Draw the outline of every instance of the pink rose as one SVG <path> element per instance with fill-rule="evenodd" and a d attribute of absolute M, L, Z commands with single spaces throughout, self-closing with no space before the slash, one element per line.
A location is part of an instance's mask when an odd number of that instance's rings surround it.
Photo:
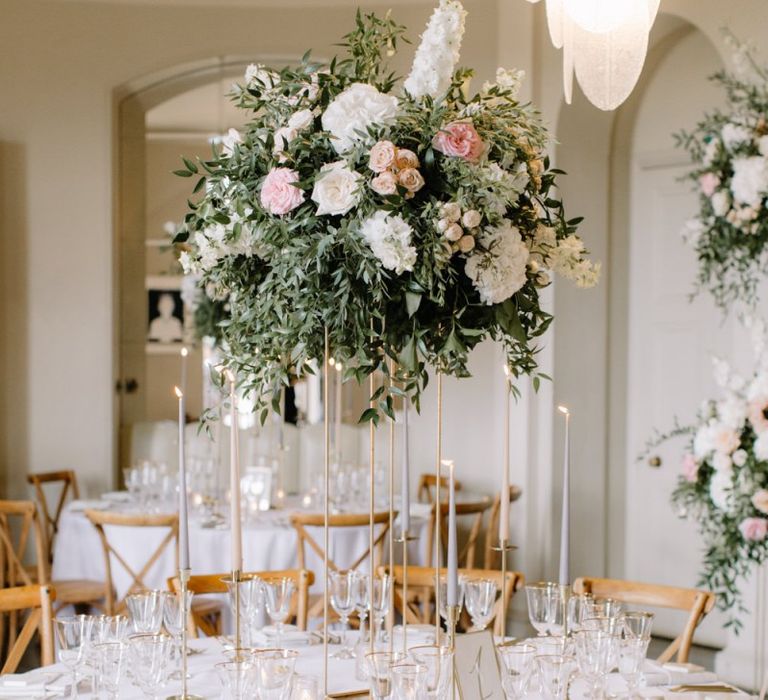
<path fill-rule="evenodd" d="M 735 430 L 725 426 L 720 426 L 714 431 L 713 438 L 714 449 L 723 454 L 728 455 L 735 451 L 740 446 L 740 439 Z"/>
<path fill-rule="evenodd" d="M 683 458 L 682 463 L 682 470 L 684 478 L 689 482 L 695 482 L 697 479 L 699 466 L 693 454 L 689 453 L 686 453 Z"/>
<path fill-rule="evenodd" d="M 299 174 L 290 168 L 276 167 L 270 170 L 263 183 L 260 196 L 262 205 L 270 213 L 276 215 L 285 215 L 300 205 L 304 200 L 304 192 L 293 184 L 299 180 Z"/>
<path fill-rule="evenodd" d="M 376 193 L 384 196 L 397 194 L 397 178 L 395 174 L 390 171 L 385 171 L 373 178 L 370 183 L 371 187 Z"/>
<path fill-rule="evenodd" d="M 398 178 L 399 184 L 405 188 L 409 192 L 414 193 L 420 190 L 424 185 L 424 180 L 419 171 L 414 168 L 407 168 L 398 172 Z"/>
<path fill-rule="evenodd" d="M 395 162 L 397 150 L 394 144 L 391 141 L 383 140 L 376 143 L 371 149 L 369 153 L 369 168 L 376 173 L 381 173 L 391 168 Z"/>
<path fill-rule="evenodd" d="M 410 168 L 419 168 L 419 162 L 418 158 L 414 152 L 408 149 L 397 149 L 395 167 L 399 170 Z"/>
<path fill-rule="evenodd" d="M 472 162 L 477 161 L 485 151 L 485 145 L 472 124 L 468 122 L 452 122 L 441 129 L 434 137 L 432 143 L 435 149 L 447 156 L 454 157 L 459 157 Z"/>
<path fill-rule="evenodd" d="M 748 408 L 748 418 L 755 432 L 760 434 L 768 430 L 768 400 L 765 396 L 760 396 L 749 403 Z"/>
<path fill-rule="evenodd" d="M 768 520 L 761 518 L 753 517 L 755 518 L 747 518 L 742 521 L 739 526 L 740 531 L 745 540 L 750 541 L 761 541 L 765 539 L 768 534 Z"/>
<path fill-rule="evenodd" d="M 712 172 L 703 173 L 699 178 L 699 182 L 702 193 L 708 197 L 712 196 L 720 183 L 720 178 Z"/>

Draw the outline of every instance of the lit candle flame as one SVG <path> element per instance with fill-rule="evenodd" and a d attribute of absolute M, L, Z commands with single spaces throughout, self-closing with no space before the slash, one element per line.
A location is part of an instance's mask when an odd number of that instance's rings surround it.
<path fill-rule="evenodd" d="M 336 367 L 337 371 L 341 372 L 343 370 L 343 366 L 341 362 L 337 362 L 336 365 Z"/>
<path fill-rule="evenodd" d="M 442 465 L 448 468 L 452 468 L 454 464 L 454 460 L 445 459 L 441 461 L 441 465 Z"/>
<path fill-rule="evenodd" d="M 176 393 L 177 398 L 181 399 L 183 397 L 183 393 L 179 387 L 175 385 L 174 389 L 175 395 Z"/>
<path fill-rule="evenodd" d="M 570 414 L 569 413 L 569 409 L 566 407 L 562 405 L 561 405 L 559 406 L 558 407 L 558 411 L 566 415 Z"/>
<path fill-rule="evenodd" d="M 180 351 L 181 356 L 183 357 L 187 357 L 189 352 L 187 347 L 182 347 Z"/>
<path fill-rule="evenodd" d="M 334 358 L 330 358 L 328 362 L 330 366 L 335 366 L 335 362 L 336 362 Z"/>

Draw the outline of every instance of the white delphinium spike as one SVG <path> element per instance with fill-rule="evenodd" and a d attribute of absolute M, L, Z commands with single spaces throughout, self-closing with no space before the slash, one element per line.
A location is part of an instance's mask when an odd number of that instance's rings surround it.
<path fill-rule="evenodd" d="M 405 90 L 414 97 L 418 98 L 428 95 L 434 98 L 444 95 L 448 89 L 460 55 L 461 42 L 463 37 L 466 12 L 459 0 L 440 0 L 440 4 L 434 11 L 421 38 L 410 73 L 404 84 Z"/>

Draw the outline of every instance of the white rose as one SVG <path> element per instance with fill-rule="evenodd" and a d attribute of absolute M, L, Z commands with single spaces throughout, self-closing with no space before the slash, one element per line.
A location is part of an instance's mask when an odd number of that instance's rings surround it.
<path fill-rule="evenodd" d="M 462 223 L 465 228 L 471 229 L 476 228 L 480 225 L 482 217 L 480 213 L 476 210 L 470 210 L 466 211 L 462 217 Z"/>
<path fill-rule="evenodd" d="M 289 119 L 286 125 L 290 128 L 300 131 L 307 129 L 314 123 L 314 116 L 311 110 L 306 109 L 295 112 Z"/>
<path fill-rule="evenodd" d="M 362 178 L 358 173 L 349 169 L 342 160 L 323 166 L 315 182 L 311 198 L 318 206 L 317 215 L 341 215 L 345 214 L 358 204 L 361 195 L 359 190 Z"/>
<path fill-rule="evenodd" d="M 448 219 L 442 218 L 436 222 L 436 228 L 438 232 L 443 233 L 447 230 L 451 223 Z"/>
<path fill-rule="evenodd" d="M 354 83 L 336 97 L 327 107 L 321 118 L 323 128 L 331 134 L 333 147 L 337 153 L 344 153 L 353 147 L 363 136 L 371 126 L 382 127 L 393 123 L 397 115 L 397 97 L 381 94 L 375 87 L 364 83 Z"/>
<path fill-rule="evenodd" d="M 275 130 L 273 152 L 275 154 L 280 153 L 286 150 L 291 141 L 293 141 L 298 135 L 296 130 L 288 126 Z"/>
<path fill-rule="evenodd" d="M 725 190 L 719 190 L 712 195 L 711 202 L 713 210 L 716 216 L 721 217 L 726 215 L 730 208 L 730 200 L 728 194 Z"/>
<path fill-rule="evenodd" d="M 694 438 L 693 447 L 694 455 L 697 460 L 701 460 L 711 453 L 714 448 L 713 435 L 712 428 L 708 425 L 704 425 L 699 428 Z"/>
<path fill-rule="evenodd" d="M 231 157 L 234 153 L 235 147 L 243 141 L 242 137 L 238 130 L 230 128 L 227 133 L 227 134 L 221 137 L 222 153 L 227 156 Z"/>
<path fill-rule="evenodd" d="M 755 457 L 760 461 L 768 461 L 768 431 L 760 433 L 754 443 L 753 450 Z"/>
<path fill-rule="evenodd" d="M 475 245 L 475 238 L 471 235 L 465 235 L 459 239 L 458 244 L 459 250 L 463 253 L 467 253 L 474 249 Z"/>
<path fill-rule="evenodd" d="M 247 68 L 245 74 L 245 81 L 247 87 L 264 90 L 273 88 L 280 82 L 279 77 L 276 73 L 259 64 L 250 64 Z"/>
<path fill-rule="evenodd" d="M 731 182 L 731 191 L 736 202 L 750 206 L 758 207 L 764 194 L 768 191 L 768 161 L 762 156 L 735 158 L 733 164 L 734 173 Z"/>
<path fill-rule="evenodd" d="M 719 403 L 717 408 L 719 417 L 724 424 L 733 429 L 740 429 L 747 417 L 747 404 L 735 395 L 731 395 Z"/>
<path fill-rule="evenodd" d="M 746 462 L 748 455 L 746 451 L 741 448 L 733 453 L 732 458 L 733 464 L 738 467 L 742 467 Z"/>

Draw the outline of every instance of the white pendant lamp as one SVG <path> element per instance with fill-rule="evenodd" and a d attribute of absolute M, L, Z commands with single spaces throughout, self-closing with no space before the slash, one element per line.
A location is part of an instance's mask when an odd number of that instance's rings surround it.
<path fill-rule="evenodd" d="M 647 54 L 649 34 L 659 8 L 659 0 L 545 0 L 549 32 L 554 46 L 563 49 L 564 95 L 567 103 L 571 104 L 574 73 L 586 97 L 597 107 L 607 111 L 615 109 L 628 97 L 638 80 Z M 532 3 L 540 0 L 527 0 Z"/>

